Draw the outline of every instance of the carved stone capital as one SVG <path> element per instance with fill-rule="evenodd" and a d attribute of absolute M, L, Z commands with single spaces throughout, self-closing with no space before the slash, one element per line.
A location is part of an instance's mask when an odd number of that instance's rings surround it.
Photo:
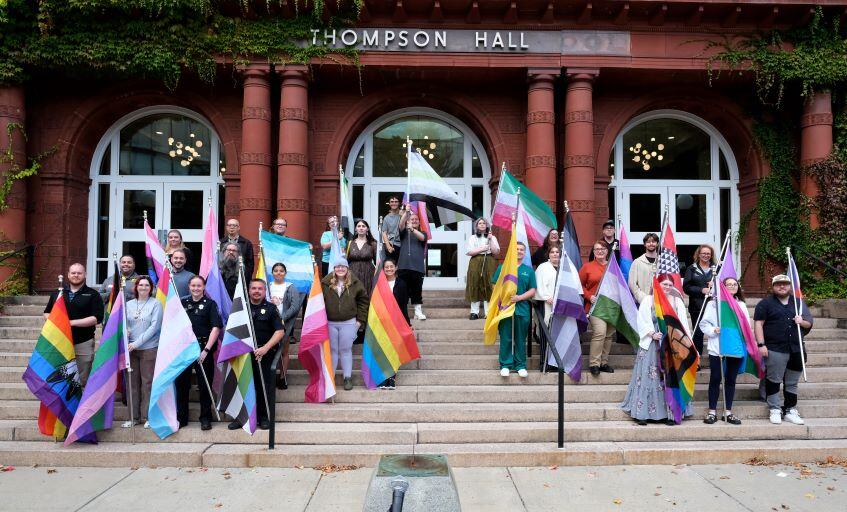
<path fill-rule="evenodd" d="M 248 165 L 252 164 L 257 165 L 265 165 L 270 166 L 272 162 L 271 155 L 267 153 L 245 153 L 247 152 L 241 154 L 241 165 Z"/>
<path fill-rule="evenodd" d="M 584 110 L 582 111 L 566 111 L 565 116 L 565 124 L 569 124 L 577 122 L 593 122 L 593 112 L 590 110 Z"/>
<path fill-rule="evenodd" d="M 310 203 L 307 199 L 288 198 L 286 199 L 277 199 L 277 211 L 309 211 Z"/>
<path fill-rule="evenodd" d="M 280 108 L 279 115 L 281 121 L 287 120 L 291 120 L 307 122 L 308 118 L 306 109 L 300 108 Z"/>
<path fill-rule="evenodd" d="M 271 122 L 271 114 L 270 109 L 262 107 L 254 106 L 244 106 L 242 110 L 242 120 L 255 119 Z"/>

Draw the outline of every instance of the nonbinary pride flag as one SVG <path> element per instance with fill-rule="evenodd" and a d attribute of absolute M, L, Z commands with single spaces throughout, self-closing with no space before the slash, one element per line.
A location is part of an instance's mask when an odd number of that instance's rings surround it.
<path fill-rule="evenodd" d="M 197 338 L 193 331 L 191 322 L 182 304 L 173 280 L 169 279 L 168 293 L 163 312 L 162 325 L 157 352 L 150 397 L 148 417 L 150 427 L 162 440 L 180 429 L 176 414 L 176 399 L 174 381 L 199 358 L 200 348 Z"/>
<path fill-rule="evenodd" d="M 496 200 L 492 213 L 492 224 L 503 229 L 511 229 L 513 217 L 516 213 L 518 189 L 520 192 L 520 205 L 524 211 L 523 219 L 526 233 L 536 244 L 542 244 L 549 231 L 557 227 L 556 218 L 549 206 L 528 187 L 520 182 L 504 168 L 501 172 L 501 177 Z"/>
<path fill-rule="evenodd" d="M 511 298 L 517 294 L 518 277 L 517 244 L 516 230 L 513 228 L 506 254 L 500 269 L 499 275 L 493 288 L 490 300 L 491 310 L 487 315 L 484 330 L 484 343 L 491 346 L 497 339 L 499 321 L 514 316 L 515 304 L 511 302 Z"/>
<path fill-rule="evenodd" d="M 302 366 L 309 373 L 309 382 L 305 390 L 305 401 L 313 403 L 324 402 L 336 394 L 332 364 L 328 324 L 319 272 L 315 266 L 313 273 L 313 282 L 304 315 L 298 352 L 298 358 Z"/>
<path fill-rule="evenodd" d="M 90 374 L 79 405 L 71 423 L 65 443 L 66 446 L 78 440 L 83 439 L 97 431 L 108 429 L 112 427 L 114 408 L 114 400 L 120 374 L 126 367 L 126 339 L 123 327 L 125 311 L 124 302 L 124 293 L 119 292 L 115 298 L 108 320 L 104 327 L 101 340 L 94 357 Z M 116 284 L 115 289 L 121 290 Z"/>
<path fill-rule="evenodd" d="M 680 319 L 656 277 L 653 278 L 654 306 L 657 321 L 660 330 L 664 336 L 661 343 L 659 354 L 659 364 L 664 375 L 664 396 L 676 424 L 680 424 L 685 410 L 694 395 L 696 373 L 700 358 L 683 324 L 684 319 Z"/>
<path fill-rule="evenodd" d="M 418 346 L 413 332 L 407 323 L 395 299 L 384 272 L 380 271 L 371 299 L 362 355 L 362 375 L 368 389 L 374 389 L 386 379 L 395 375 L 400 366 L 410 361 L 420 358 Z"/>

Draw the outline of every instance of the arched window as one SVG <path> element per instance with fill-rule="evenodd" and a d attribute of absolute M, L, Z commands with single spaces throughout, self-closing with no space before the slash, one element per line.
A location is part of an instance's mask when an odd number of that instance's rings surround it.
<path fill-rule="evenodd" d="M 639 244 L 646 233 L 660 231 L 665 210 L 675 232 L 680 260 L 684 263 L 689 263 L 697 246 L 704 243 L 712 244 L 718 251 L 729 229 L 736 229 L 739 221 L 738 168 L 730 147 L 721 134 L 709 123 L 688 113 L 672 110 L 661 110 L 644 114 L 633 119 L 619 134 L 609 161 L 609 173 L 611 177 L 610 213 L 619 216 L 629 232 L 633 245 Z M 635 250 L 638 254 L 644 250 L 638 246 Z"/>
<path fill-rule="evenodd" d="M 354 216 L 364 218 L 375 228 L 380 215 L 386 214 L 388 198 L 396 194 L 401 198 L 406 190 L 406 137 L 410 138 L 432 166 L 471 208 L 476 216 L 482 216 L 490 211 L 490 191 L 488 185 L 490 168 L 485 151 L 478 137 L 460 120 L 441 111 L 423 108 L 397 110 L 381 117 L 369 125 L 360 135 L 352 146 L 345 170 L 350 185 Z M 428 252 L 426 289 L 463 288 L 468 260 L 464 250 L 464 244 L 471 231 L 471 221 L 434 229 Z"/>
<path fill-rule="evenodd" d="M 193 256 L 188 269 L 196 268 L 199 262 L 205 215 L 209 203 L 218 205 L 219 189 L 223 183 L 221 175 L 225 170 L 222 146 L 210 123 L 197 113 L 174 106 L 157 106 L 136 111 L 119 120 L 105 134 L 96 148 L 92 162 L 88 239 L 94 242 L 88 258 L 89 274 L 92 281 L 99 282 L 112 272 L 110 262 L 114 253 L 134 255 L 139 273 L 145 271 L 143 219 L 146 212 L 149 225 L 162 236 L 168 229 L 179 229 Z"/>

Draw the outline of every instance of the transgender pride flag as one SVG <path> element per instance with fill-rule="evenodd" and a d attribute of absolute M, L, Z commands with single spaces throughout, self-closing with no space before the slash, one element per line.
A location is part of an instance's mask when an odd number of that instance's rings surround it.
<path fill-rule="evenodd" d="M 64 444 L 67 446 L 80 439 L 85 440 L 95 432 L 111 428 L 113 420 L 114 399 L 120 372 L 126 368 L 127 342 L 123 327 L 125 311 L 123 288 L 114 287 L 120 290 L 117 294 L 107 322 L 103 329 L 102 337 L 93 361 L 92 368 L 79 405 L 72 421 Z"/>
<path fill-rule="evenodd" d="M 309 374 L 310 379 L 305 391 L 305 402 L 318 403 L 324 402 L 336 394 L 331 357 L 328 324 L 319 272 L 315 265 L 313 282 L 307 304 L 301 331 L 301 337 L 298 352 L 298 358 L 302 366 Z"/>
<path fill-rule="evenodd" d="M 187 368 L 199 358 L 200 348 L 189 318 L 184 308 L 172 279 L 167 279 L 167 296 L 163 312 L 162 325 L 157 352 L 148 413 L 150 428 L 162 439 L 177 431 L 180 427 L 176 415 L 176 407 L 174 381 Z"/>

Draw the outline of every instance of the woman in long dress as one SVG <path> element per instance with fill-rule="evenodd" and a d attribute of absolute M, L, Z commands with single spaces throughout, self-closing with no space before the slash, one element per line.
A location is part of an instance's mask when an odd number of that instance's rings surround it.
<path fill-rule="evenodd" d="M 471 257 L 468 268 L 466 283 L 465 298 L 470 304 L 470 320 L 484 318 L 488 310 L 488 300 L 491 296 L 492 290 L 491 279 L 498 264 L 495 257 L 499 255 L 500 249 L 497 239 L 490 231 L 490 226 L 486 218 L 479 218 L 474 222 L 475 232 L 467 241 L 467 255 Z M 480 302 L 483 302 L 484 309 L 480 316 Z"/>
<path fill-rule="evenodd" d="M 660 421 L 674 424 L 665 399 L 663 376 L 659 366 L 659 347 L 662 337 L 656 318 L 653 296 L 648 296 L 642 302 L 638 309 L 637 326 L 640 341 L 630 382 L 621 408 L 626 412 L 640 425 L 646 425 L 648 421 Z M 686 314 L 686 307 L 682 299 L 672 293 L 673 283 L 671 276 L 665 274 L 658 276 L 659 281 L 689 337 L 691 331 Z M 684 415 L 691 416 L 690 403 Z"/>
<path fill-rule="evenodd" d="M 375 260 L 378 248 L 377 243 L 371 233 L 368 223 L 364 220 L 358 220 L 355 226 L 355 237 L 349 243 L 347 247 L 347 256 L 350 272 L 361 281 L 364 286 L 369 298 L 373 288 L 375 268 Z"/>

